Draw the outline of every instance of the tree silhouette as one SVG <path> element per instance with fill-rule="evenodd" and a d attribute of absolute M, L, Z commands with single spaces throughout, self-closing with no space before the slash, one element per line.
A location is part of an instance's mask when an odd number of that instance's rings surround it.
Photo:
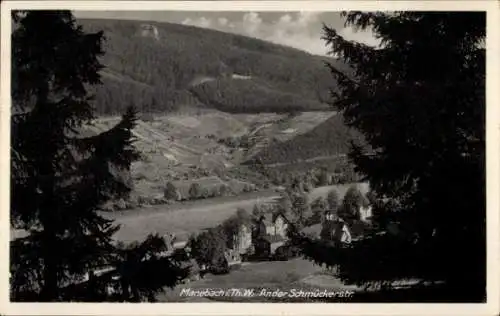
<path fill-rule="evenodd" d="M 366 205 L 367 201 L 358 188 L 352 185 L 347 191 L 343 197 L 342 204 L 339 209 L 338 215 L 343 218 L 347 220 L 352 220 L 359 219 L 359 208 Z"/>
<path fill-rule="evenodd" d="M 175 186 L 172 182 L 168 182 L 166 185 L 164 192 L 164 197 L 169 200 L 177 201 L 181 199 L 181 195 L 180 192 Z"/>
<path fill-rule="evenodd" d="M 308 224 L 312 225 L 316 224 L 321 223 L 322 220 L 324 216 L 325 212 L 327 208 L 327 201 L 321 196 L 320 196 L 311 203 L 312 216 L 309 219 L 309 220 Z"/>
<path fill-rule="evenodd" d="M 262 209 L 259 204 L 255 203 L 253 208 L 252 211 L 251 218 L 254 223 L 256 223 L 264 213 Z"/>
<path fill-rule="evenodd" d="M 338 193 L 336 189 L 333 189 L 329 191 L 326 201 L 328 209 L 332 212 L 336 213 L 338 212 L 339 204 L 340 204 L 339 197 Z"/>
<path fill-rule="evenodd" d="M 119 280 L 119 286 L 114 296 L 114 300 L 125 302 L 139 302 L 143 301 L 156 302 L 156 295 L 163 291 L 164 287 L 173 287 L 179 283 L 189 275 L 191 267 L 182 265 L 182 262 L 187 261 L 187 257 L 176 258 L 175 256 L 167 257 L 162 254 L 169 250 L 165 239 L 157 235 L 149 235 L 142 243 L 133 243 L 129 245 L 118 245 L 117 250 L 111 262 L 114 269 L 105 277 L 98 280 L 97 289 L 107 285 L 113 276 Z"/>
<path fill-rule="evenodd" d="M 189 190 L 189 195 L 190 199 L 197 199 L 202 197 L 202 192 L 203 192 L 200 184 L 195 182 L 191 184 Z"/>
<path fill-rule="evenodd" d="M 329 178 L 330 176 L 327 169 L 325 168 L 326 169 L 322 169 L 319 174 L 318 185 L 319 186 L 324 186 L 329 185 Z"/>
<path fill-rule="evenodd" d="M 127 196 L 131 188 L 129 173 L 131 162 L 138 158 L 138 154 L 133 146 L 132 129 L 135 125 L 136 113 L 130 106 L 119 123 L 111 129 L 100 134 L 89 136 L 81 135 L 82 126 L 90 124 L 94 116 L 87 87 L 100 83 L 99 71 L 103 68 L 98 59 L 104 53 L 102 49 L 103 32 L 85 34 L 68 11 L 19 11 L 13 13 L 14 29 L 12 36 L 11 199 L 11 224 L 14 229 L 24 230 L 27 236 L 11 240 L 11 299 L 15 301 L 104 300 L 112 299 L 104 294 L 98 297 L 99 286 L 88 286 L 85 291 L 76 293 L 77 284 L 90 272 L 114 265 L 119 251 L 112 237 L 119 228 L 97 212 L 98 207 L 110 199 Z M 176 272 L 165 266 L 161 273 L 171 274 L 173 279 L 177 279 Z M 151 260 L 145 258 L 139 265 L 154 264 Z M 97 284 L 94 279 L 84 284 Z"/>
<path fill-rule="evenodd" d="M 210 228 L 210 229 L 199 234 L 198 236 L 191 238 L 190 245 L 193 257 L 195 258 L 199 265 L 204 265 L 208 267 L 217 266 L 222 262 L 224 258 L 224 254 L 227 248 L 227 243 L 226 236 L 224 233 L 224 229 L 221 225 L 220 227 Z"/>
<path fill-rule="evenodd" d="M 356 163 L 356 171 L 364 176 L 383 201 L 390 202 L 390 221 L 399 227 L 390 234 L 380 234 L 354 242 L 352 246 L 335 253 L 308 240 L 304 249 L 313 259 L 339 266 L 339 274 L 343 279 L 362 284 L 385 283 L 398 279 L 414 278 L 444 282 L 446 290 L 443 295 L 467 291 L 467 300 L 483 301 L 485 293 L 485 96 L 485 52 L 484 47 L 486 14 L 481 12 L 413 12 L 373 13 L 351 12 L 343 13 L 347 24 L 362 29 L 370 28 L 381 42 L 378 48 L 345 40 L 334 29 L 324 26 L 324 38 L 334 54 L 351 66 L 351 73 L 342 72 L 330 66 L 333 76 L 338 80 L 340 91 L 333 94 L 346 122 L 361 131 L 373 149 L 369 153 L 354 145 L 350 157 Z M 356 263 L 371 262 L 368 266 Z"/>
<path fill-rule="evenodd" d="M 306 218 L 308 218 L 311 214 L 311 207 L 310 207 L 308 195 L 304 193 L 297 193 L 292 196 L 292 206 L 293 204 L 292 210 L 293 220 L 295 220 L 297 225 L 303 225 L 305 222 Z"/>

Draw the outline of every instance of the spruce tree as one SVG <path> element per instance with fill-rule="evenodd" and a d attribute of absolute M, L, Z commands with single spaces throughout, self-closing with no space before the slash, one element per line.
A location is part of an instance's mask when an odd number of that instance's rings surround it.
<path fill-rule="evenodd" d="M 354 220 L 359 219 L 359 208 L 366 205 L 365 198 L 357 187 L 351 186 L 346 192 L 343 198 L 342 203 L 338 211 L 338 215 L 345 220 Z"/>
<path fill-rule="evenodd" d="M 252 215 L 251 215 L 253 220 L 258 220 L 264 213 L 260 205 L 256 203 L 253 208 L 252 211 Z"/>
<path fill-rule="evenodd" d="M 304 251 L 316 261 L 339 266 L 339 274 L 345 280 L 367 285 L 411 278 L 434 281 L 444 281 L 446 291 L 441 292 L 450 299 L 461 297 L 470 301 L 483 300 L 485 293 L 485 214 L 485 50 L 486 14 L 482 12 L 350 12 L 342 14 L 346 19 L 346 25 L 361 29 L 371 29 L 381 43 L 377 48 L 346 40 L 335 29 L 324 26 L 324 37 L 333 55 L 347 63 L 351 69 L 350 74 L 329 66 L 339 86 L 338 94 L 334 92 L 335 105 L 341 112 L 347 124 L 363 132 L 372 150 L 354 146 L 350 156 L 356 166 L 356 171 L 364 176 L 381 200 L 389 205 L 390 221 L 399 226 L 398 233 L 380 235 L 353 243 L 352 247 L 334 250 L 326 248 L 310 240 L 304 240 Z"/>
<path fill-rule="evenodd" d="M 309 219 L 308 225 L 312 225 L 317 224 L 322 222 L 325 212 L 327 209 L 327 202 L 324 197 L 321 196 L 319 197 L 313 201 L 311 205 L 312 215 Z"/>
<path fill-rule="evenodd" d="M 336 189 L 331 189 L 328 193 L 326 200 L 328 209 L 331 212 L 336 213 L 338 212 L 339 204 L 340 204 L 339 197 L 338 193 Z"/>
<path fill-rule="evenodd" d="M 11 195 L 11 224 L 13 228 L 25 231 L 27 236 L 11 240 L 11 300 L 43 301 L 109 299 L 106 295 L 97 297 L 98 287 L 90 287 L 77 297 L 76 292 L 67 292 L 90 272 L 109 266 L 117 265 L 120 251 L 112 237 L 119 228 L 98 213 L 98 207 L 112 198 L 127 196 L 131 188 L 123 173 L 129 172 L 131 162 L 139 157 L 134 147 L 131 131 L 135 124 L 136 116 L 134 108 L 129 108 L 117 125 L 99 135 L 83 136 L 81 132 L 83 127 L 92 123 L 94 117 L 88 88 L 100 83 L 99 71 L 103 68 L 98 59 L 104 53 L 102 49 L 103 32 L 85 34 L 69 11 L 27 11 L 13 13 L 14 28 L 12 39 Z M 171 279 L 158 278 L 171 285 L 178 281 L 176 272 L 165 266 L 166 270 L 160 270 L 162 276 L 171 272 Z M 143 258 L 140 265 L 143 272 L 146 265 L 160 261 Z M 155 250 L 147 239 L 141 249 Z M 127 274 L 122 271 L 114 271 L 122 276 Z M 152 289 L 159 290 L 158 285 L 151 285 Z M 122 296 L 123 300 L 130 300 L 129 296 Z"/>
<path fill-rule="evenodd" d="M 300 226 L 304 225 L 306 218 L 308 218 L 311 214 L 311 209 L 308 195 L 304 193 L 300 193 L 293 195 L 292 208 L 292 213 L 293 219 L 298 226 Z"/>

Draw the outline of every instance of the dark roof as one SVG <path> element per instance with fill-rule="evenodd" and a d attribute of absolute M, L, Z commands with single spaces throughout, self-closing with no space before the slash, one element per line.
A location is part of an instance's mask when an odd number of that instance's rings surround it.
<path fill-rule="evenodd" d="M 282 211 L 277 211 L 279 212 L 268 213 L 264 215 L 261 216 L 261 218 L 266 226 L 269 226 L 274 224 L 278 217 L 282 216 L 287 223 L 288 221 L 288 220 L 286 216 Z"/>
<path fill-rule="evenodd" d="M 274 223 L 277 219 L 277 218 L 281 216 L 286 222 L 288 222 L 288 218 L 286 216 L 282 211 L 279 211 L 272 214 L 272 222 Z"/>
<path fill-rule="evenodd" d="M 345 222 L 350 233 L 352 238 L 355 239 L 365 236 L 372 232 L 372 226 L 369 224 L 359 220 L 355 221 L 349 223 Z M 324 226 L 322 222 L 321 224 L 317 224 L 303 228 L 301 231 L 305 234 L 314 237 L 318 238 L 321 234 Z M 341 233 L 339 232 L 338 227 L 335 222 L 330 225 L 326 225 L 325 229 L 329 229 L 331 233 L 335 228 L 337 233 Z"/>
<path fill-rule="evenodd" d="M 272 224 L 272 220 L 270 216 L 270 214 L 265 214 L 261 215 L 259 219 L 259 223 L 264 223 L 266 226 Z"/>
<path fill-rule="evenodd" d="M 350 232 L 350 227 L 342 220 L 338 220 L 340 221 L 328 221 L 324 223 L 322 228 L 326 231 L 324 233 L 328 233 L 329 235 L 333 233 L 335 237 L 339 239 L 342 235 L 344 226 L 347 226 Z"/>
<path fill-rule="evenodd" d="M 354 221 L 349 224 L 348 227 L 350 231 L 352 238 L 358 238 L 366 235 L 372 231 L 372 227 L 371 225 L 359 220 L 358 221 Z"/>

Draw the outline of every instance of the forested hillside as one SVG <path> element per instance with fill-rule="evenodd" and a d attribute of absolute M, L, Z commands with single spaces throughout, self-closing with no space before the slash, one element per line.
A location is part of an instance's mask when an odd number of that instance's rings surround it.
<path fill-rule="evenodd" d="M 209 105 L 226 112 L 241 113 L 254 113 L 271 111 L 288 113 L 298 111 L 328 110 L 328 105 L 322 103 L 317 99 L 304 97 L 295 93 L 288 92 L 284 92 L 278 88 L 257 80 L 247 79 L 243 80 L 239 79 L 228 78 L 215 80 L 200 84 L 190 90 L 198 99 L 201 103 Z"/>
<path fill-rule="evenodd" d="M 166 23 L 133 21 L 107 20 L 91 20 L 83 19 L 78 21 L 89 32 L 103 30 L 106 38 L 104 45 L 105 53 L 101 61 L 106 67 L 102 72 L 104 85 L 96 89 L 96 106 L 99 114 L 114 114 L 122 111 L 128 104 L 133 103 L 143 112 L 167 112 L 183 105 L 203 105 L 233 112 L 250 112 L 263 111 L 272 112 L 290 110 L 313 110 L 325 107 L 329 94 L 329 88 L 335 85 L 324 64 L 327 57 L 314 56 L 302 51 L 243 36 L 189 26 Z M 207 78 L 201 85 L 196 82 L 199 78 Z"/>
<path fill-rule="evenodd" d="M 308 132 L 297 136 L 285 142 L 274 142 L 264 149 L 252 159 L 252 161 L 259 160 L 266 164 L 285 163 L 289 163 L 312 159 L 325 158 L 331 156 L 333 158 L 347 154 L 350 148 L 351 141 L 363 146 L 365 142 L 361 133 L 349 127 L 345 124 L 341 115 L 334 115 Z"/>

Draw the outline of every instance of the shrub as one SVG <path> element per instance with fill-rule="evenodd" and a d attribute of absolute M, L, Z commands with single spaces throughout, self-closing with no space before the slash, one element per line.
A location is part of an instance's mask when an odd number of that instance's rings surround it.
<path fill-rule="evenodd" d="M 212 197 L 216 197 L 221 196 L 221 192 L 219 187 L 218 186 L 214 186 L 211 190 L 211 193 Z"/>
<path fill-rule="evenodd" d="M 229 187 L 225 184 L 223 184 L 219 186 L 220 197 L 221 196 L 226 196 L 230 194 L 230 192 Z"/>
<path fill-rule="evenodd" d="M 115 206 L 111 202 L 110 204 L 109 202 L 104 204 L 100 207 L 101 211 L 107 212 L 111 212 L 115 210 Z"/>
<path fill-rule="evenodd" d="M 215 275 L 217 275 L 228 274 L 230 271 L 229 265 L 226 259 L 225 258 L 221 258 L 212 264 L 209 269 L 209 272 Z"/>
<path fill-rule="evenodd" d="M 334 189 L 333 189 L 329 191 L 326 201 L 328 210 L 335 212 L 338 210 L 340 204 L 338 192 Z"/>
<path fill-rule="evenodd" d="M 286 261 L 290 259 L 291 256 L 290 255 L 291 253 L 288 246 L 281 246 L 277 248 L 274 255 L 274 260 L 282 261 Z"/>
<path fill-rule="evenodd" d="M 173 183 L 169 182 L 166 185 L 164 192 L 164 197 L 168 200 L 178 201 L 181 199 L 181 195 L 179 190 L 177 189 Z"/>
<path fill-rule="evenodd" d="M 116 201 L 115 202 L 115 208 L 119 210 L 125 210 L 127 207 L 127 205 L 124 199 L 122 198 L 121 198 Z"/>
<path fill-rule="evenodd" d="M 210 192 L 208 188 L 204 188 L 203 190 L 202 188 L 202 192 L 201 197 L 206 199 L 207 198 L 211 197 L 210 196 Z"/>
<path fill-rule="evenodd" d="M 190 199 L 199 199 L 202 195 L 202 189 L 199 183 L 192 183 L 189 190 L 189 195 Z"/>
<path fill-rule="evenodd" d="M 246 183 L 243 188 L 243 192 L 251 192 L 255 190 L 255 185 Z"/>

